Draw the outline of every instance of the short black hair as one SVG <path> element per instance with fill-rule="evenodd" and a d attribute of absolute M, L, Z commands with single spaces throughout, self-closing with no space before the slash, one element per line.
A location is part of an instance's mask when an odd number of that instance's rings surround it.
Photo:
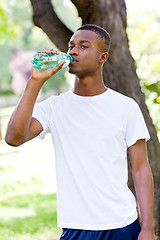
<path fill-rule="evenodd" d="M 104 52 L 105 51 L 109 51 L 111 40 L 109 33 L 103 28 L 99 26 L 91 24 L 87 24 L 83 25 L 76 30 L 76 31 L 83 30 L 87 30 L 92 31 L 96 33 L 97 33 L 98 36 L 104 40 L 105 46 Z"/>

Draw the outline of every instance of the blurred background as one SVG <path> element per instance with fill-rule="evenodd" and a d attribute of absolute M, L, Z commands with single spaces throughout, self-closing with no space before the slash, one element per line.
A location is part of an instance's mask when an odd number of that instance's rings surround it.
<path fill-rule="evenodd" d="M 4 142 L 4 137 L 8 120 L 16 105 L 25 87 L 27 81 L 31 73 L 31 62 L 33 54 L 37 51 L 41 51 L 52 48 L 59 50 L 42 30 L 34 25 L 32 18 L 33 13 L 31 4 L 29 0 L 1 0 L 0 3 L 0 110 L 0 240 L 49 240 L 58 238 L 61 232 L 56 226 L 56 188 L 54 154 L 54 149 L 49 134 L 43 141 L 35 139 L 17 148 L 9 146 Z M 160 5 L 158 1 L 154 0 L 150 1 L 126 0 L 127 12 L 127 32 L 129 40 L 129 46 L 133 57 L 136 62 L 137 72 L 140 80 L 140 84 L 145 95 L 146 102 L 160 141 L 160 36 Z M 55 95 L 72 88 L 74 80 L 72 76 L 67 72 L 67 69 L 63 69 L 48 81 L 43 87 L 40 93 L 37 101 L 40 101 L 51 95 Z M 68 0 L 52 0 L 55 12 L 71 31 L 75 31 L 82 23 L 75 6 Z"/>

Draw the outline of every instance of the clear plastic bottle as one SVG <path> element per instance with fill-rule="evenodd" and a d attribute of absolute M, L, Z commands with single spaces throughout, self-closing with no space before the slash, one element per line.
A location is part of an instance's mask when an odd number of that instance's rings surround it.
<path fill-rule="evenodd" d="M 70 56 L 63 52 L 61 52 L 57 55 L 58 54 L 48 53 L 38 53 L 33 56 L 32 63 L 34 68 L 39 69 L 55 68 L 61 61 L 65 60 L 66 62 L 63 64 L 62 68 L 65 68 L 67 66 L 74 60 L 73 57 Z"/>

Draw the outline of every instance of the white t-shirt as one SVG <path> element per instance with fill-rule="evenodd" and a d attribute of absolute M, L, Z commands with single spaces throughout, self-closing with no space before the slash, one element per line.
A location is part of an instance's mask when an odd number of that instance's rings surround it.
<path fill-rule="evenodd" d="M 46 132 L 50 132 L 54 143 L 56 164 L 57 192 L 57 212 L 58 226 L 64 228 L 82 229 L 91 230 L 102 230 L 113 229 L 123 227 L 133 222 L 137 218 L 136 203 L 135 198 L 127 186 L 128 175 L 127 164 L 127 148 L 132 145 L 139 139 L 144 139 L 148 140 L 150 137 L 138 104 L 132 99 L 113 90 L 109 89 L 107 91 L 99 95 L 88 97 L 80 96 L 75 94 L 70 90 L 57 96 L 52 96 L 35 107 L 33 116 L 42 124 L 44 131 L 40 134 L 42 138 Z"/>

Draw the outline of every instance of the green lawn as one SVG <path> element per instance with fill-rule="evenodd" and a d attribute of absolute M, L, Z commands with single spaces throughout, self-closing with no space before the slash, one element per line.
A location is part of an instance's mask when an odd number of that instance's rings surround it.
<path fill-rule="evenodd" d="M 19 177 L 15 177 L 13 174 L 15 170 L 12 164 L 11 165 L 7 164 L 0 164 L 0 178 L 1 180 L 0 185 L 0 240 L 49 240 L 58 238 L 61 232 L 61 229 L 57 228 L 56 205 L 56 193 L 47 190 L 45 193 L 45 186 L 39 177 L 30 176 L 26 181 L 22 181 Z M 7 176 L 13 176 L 10 178 Z"/>
<path fill-rule="evenodd" d="M 0 224 L 0 240 L 30 240 L 32 239 L 36 240 L 47 240 L 52 239 L 60 235 L 60 230 L 56 226 L 56 194 L 40 194 L 39 192 L 35 193 L 19 194 L 11 196 L 0 201 L 1 207 L 0 206 L 1 211 Z"/>
<path fill-rule="evenodd" d="M 29 142 L 17 148 L 12 147 L 7 145 L 4 141 L 0 141 L 0 240 L 49 240 L 58 239 L 61 233 L 61 229 L 57 228 L 56 203 L 56 188 L 55 177 L 54 150 L 49 135 L 45 140 L 41 141 L 36 139 Z M 2 135 L 4 136 L 8 119 L 5 115 L 2 119 Z"/>

